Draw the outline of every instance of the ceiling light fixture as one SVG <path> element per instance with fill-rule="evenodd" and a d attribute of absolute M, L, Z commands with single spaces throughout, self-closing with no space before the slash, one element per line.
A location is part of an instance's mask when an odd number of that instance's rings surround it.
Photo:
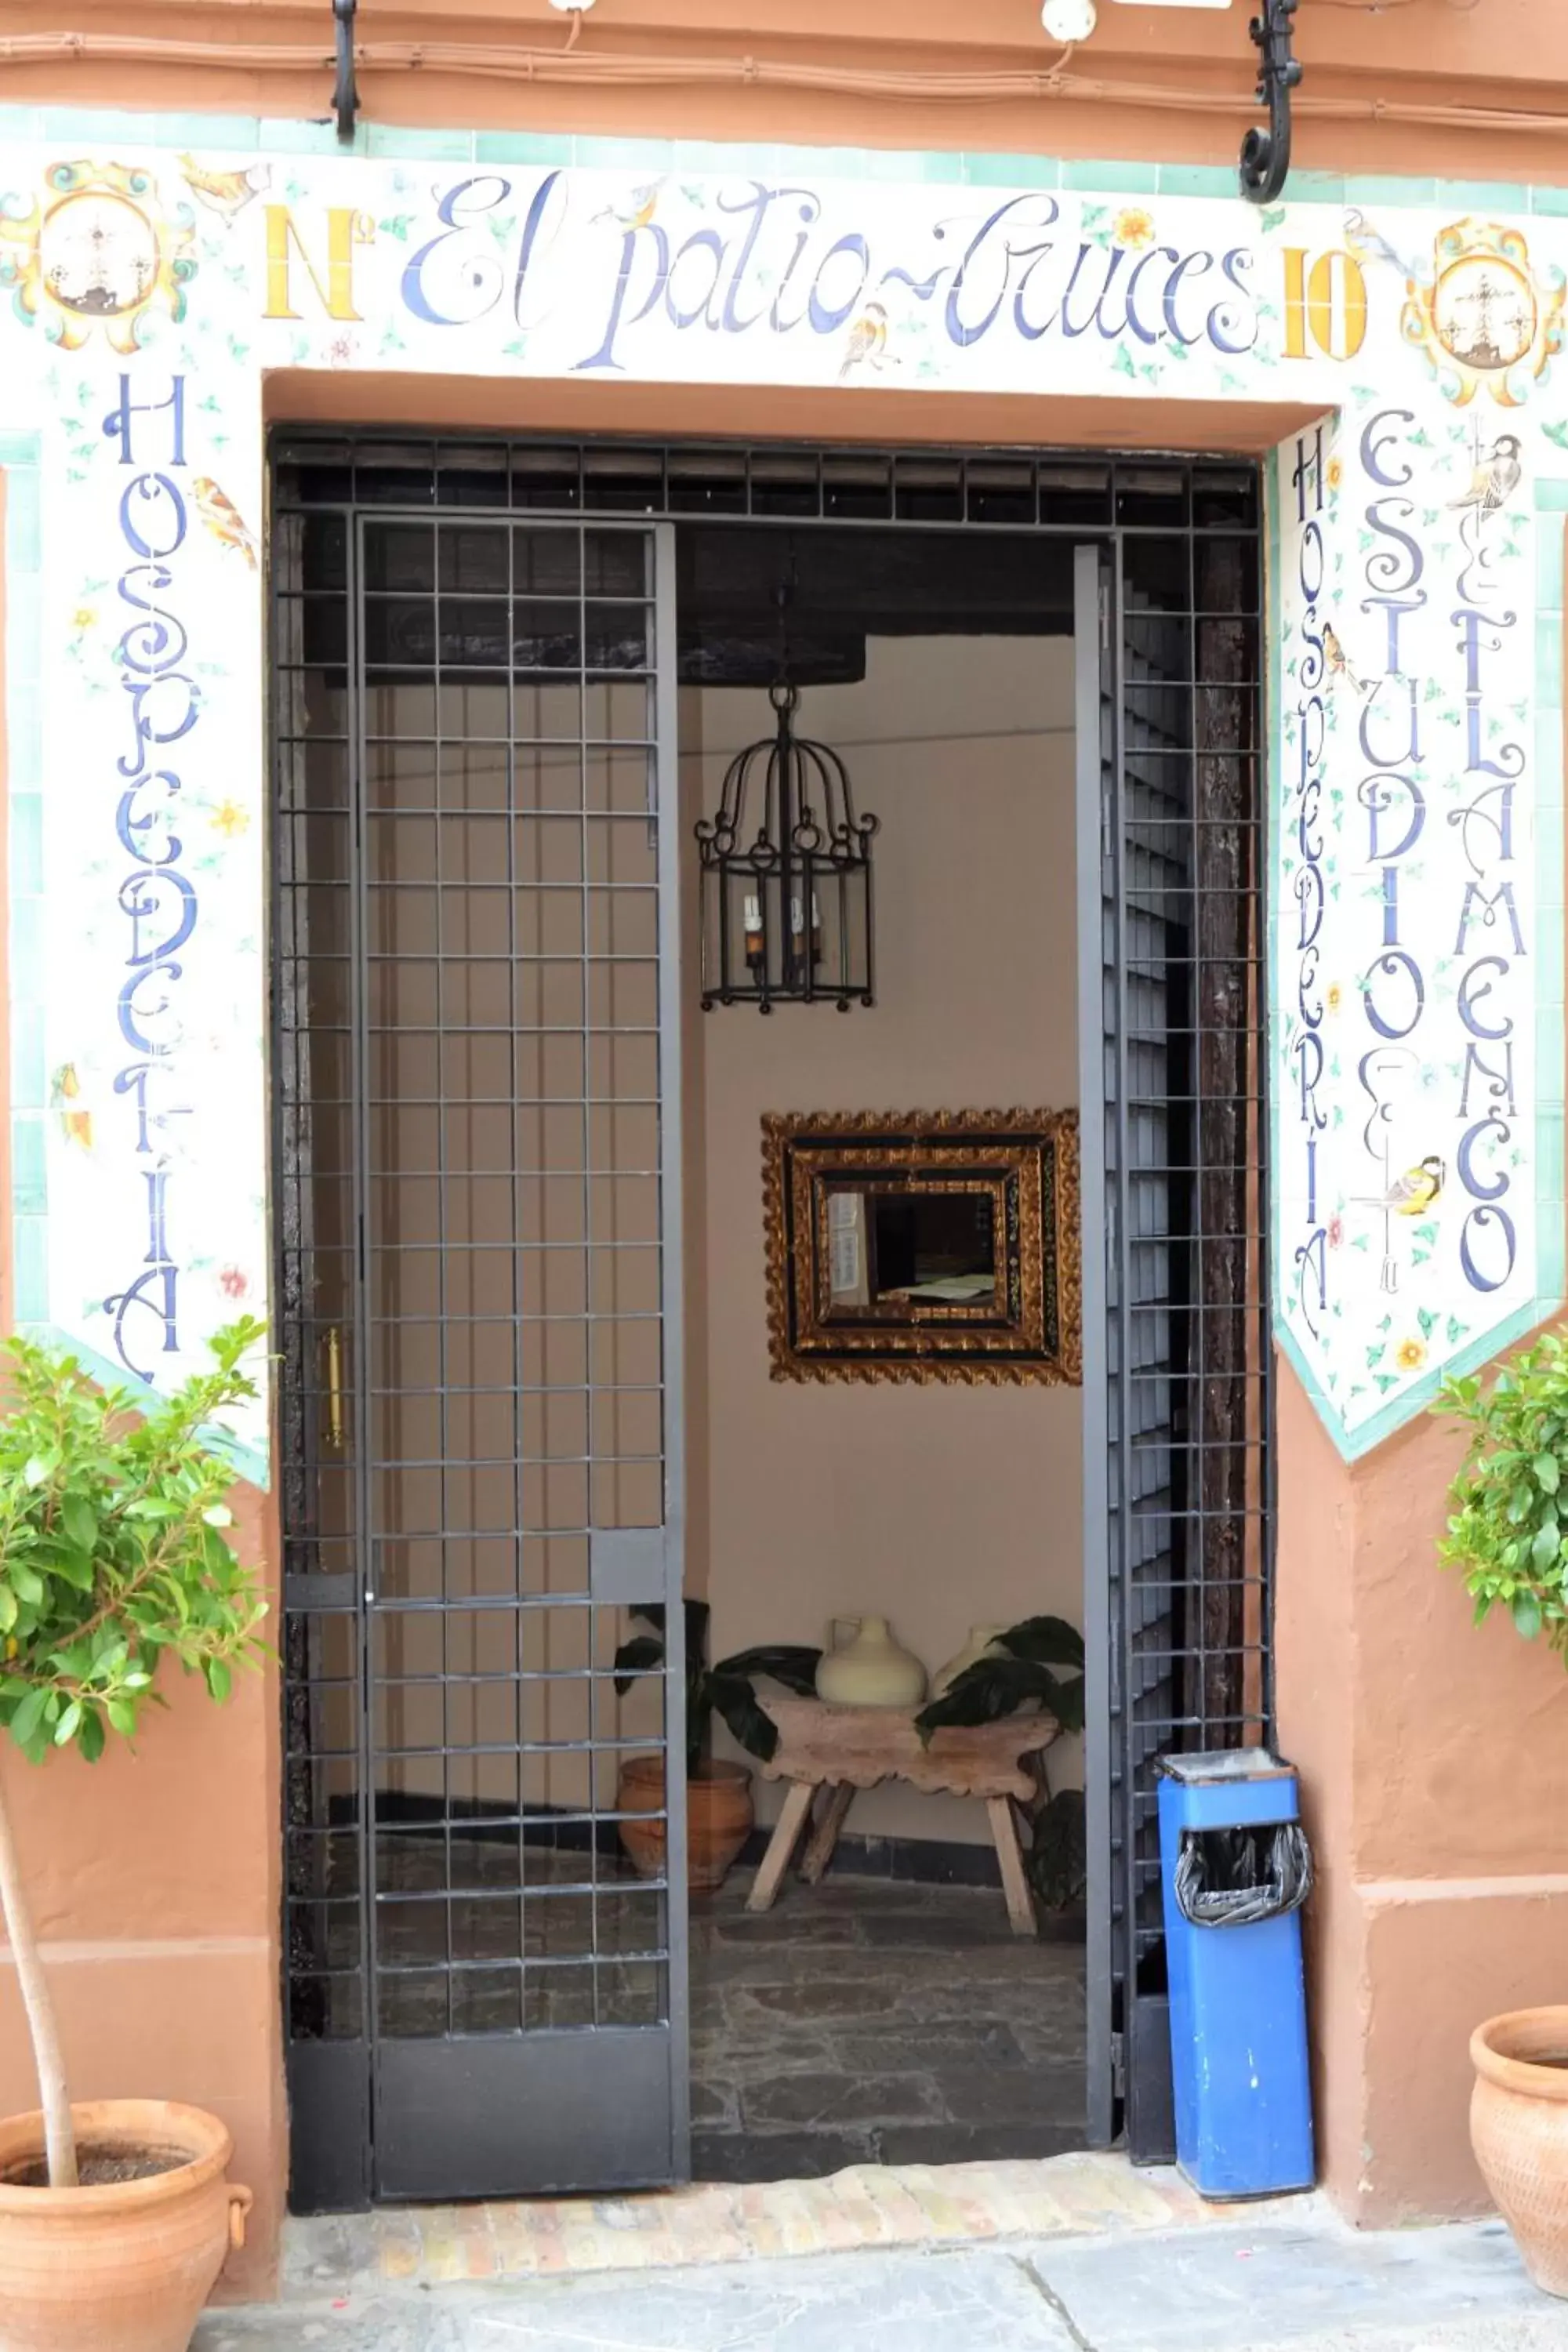
<path fill-rule="evenodd" d="M 1098 19 L 1095 0 L 1043 0 L 1040 21 L 1049 37 L 1067 47 L 1088 39 L 1094 32 Z"/>

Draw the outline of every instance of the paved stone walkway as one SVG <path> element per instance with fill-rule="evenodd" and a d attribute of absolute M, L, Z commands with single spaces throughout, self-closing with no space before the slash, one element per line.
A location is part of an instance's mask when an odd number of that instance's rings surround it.
<path fill-rule="evenodd" d="M 859 1876 L 787 1885 L 775 1908 L 761 1916 L 744 1910 L 752 1874 L 736 1871 L 723 1890 L 691 1908 L 693 2169 L 703 2181 L 775 2181 L 838 2172 L 856 2164 L 948 2166 L 982 2158 L 1037 2158 L 1082 2148 L 1086 2137 L 1084 1958 L 1082 1946 L 1021 1939 L 1012 1933 L 1000 1887 L 931 1886 Z"/>
<path fill-rule="evenodd" d="M 1016 2165 L 856 2169 L 830 2180 L 681 2191 L 666 2196 L 412 2213 L 293 2225 L 280 2305 L 208 2315 L 195 2336 L 195 2352 L 1568 2352 L 1568 2308 L 1535 2294 L 1500 2223 L 1375 2235 L 1349 2231 L 1316 2197 L 1233 2208 L 1205 2206 L 1171 2174 L 1133 2174 L 1116 2158 L 1089 2156 Z"/>

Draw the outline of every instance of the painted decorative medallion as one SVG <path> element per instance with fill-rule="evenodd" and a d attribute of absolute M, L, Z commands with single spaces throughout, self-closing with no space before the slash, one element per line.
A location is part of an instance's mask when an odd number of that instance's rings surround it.
<path fill-rule="evenodd" d="M 139 347 L 143 313 L 157 301 L 176 323 L 184 316 L 185 289 L 196 267 L 191 254 L 195 219 L 187 205 L 160 215 L 153 172 L 112 163 L 99 165 L 85 163 L 56 163 L 46 173 L 47 193 L 22 215 L 10 200 L 0 205 L 0 285 L 10 285 L 20 317 L 43 317 L 49 338 L 68 349 L 79 349 L 100 325 L 113 350 L 128 355 Z"/>

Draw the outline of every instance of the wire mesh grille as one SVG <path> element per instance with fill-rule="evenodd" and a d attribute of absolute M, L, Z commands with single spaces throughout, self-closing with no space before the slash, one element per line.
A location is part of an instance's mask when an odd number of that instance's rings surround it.
<path fill-rule="evenodd" d="M 644 529 L 300 511 L 285 480 L 276 523 L 277 1014 L 284 1395 L 289 2030 L 295 2040 L 462 2036 L 665 2022 L 669 2012 L 668 1886 L 633 1881 L 616 1837 L 620 1758 L 662 1746 L 664 1681 L 649 1675 L 623 1706 L 612 1685 L 621 1612 L 595 1600 L 590 1557 L 597 1530 L 659 1527 L 664 1515 L 663 1278 L 653 533 Z"/>
<path fill-rule="evenodd" d="M 1179 542 L 1124 537 L 1112 567 L 1103 708 L 1107 1192 L 1113 1224 L 1108 1259 L 1109 1576 L 1118 1674 L 1112 1673 L 1113 1958 L 1123 2019 L 1165 1990 L 1154 1761 L 1161 1754 L 1261 1743 L 1270 1735 L 1271 1407 L 1267 1216 L 1258 566 L 1255 538 L 1214 532 Z M 1132 2036 L 1131 2064 L 1165 2047 L 1163 2017 L 1152 2037 Z"/>

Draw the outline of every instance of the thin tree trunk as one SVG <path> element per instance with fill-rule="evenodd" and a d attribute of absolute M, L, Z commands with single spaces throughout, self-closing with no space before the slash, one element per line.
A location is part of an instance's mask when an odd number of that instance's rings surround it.
<path fill-rule="evenodd" d="M 22 1883 L 21 1872 L 4 1791 L 0 1780 L 0 1910 L 17 1971 L 24 2010 L 28 2024 L 45 2121 L 48 2180 L 53 2189 L 79 2186 L 76 2141 L 56 2015 Z"/>

